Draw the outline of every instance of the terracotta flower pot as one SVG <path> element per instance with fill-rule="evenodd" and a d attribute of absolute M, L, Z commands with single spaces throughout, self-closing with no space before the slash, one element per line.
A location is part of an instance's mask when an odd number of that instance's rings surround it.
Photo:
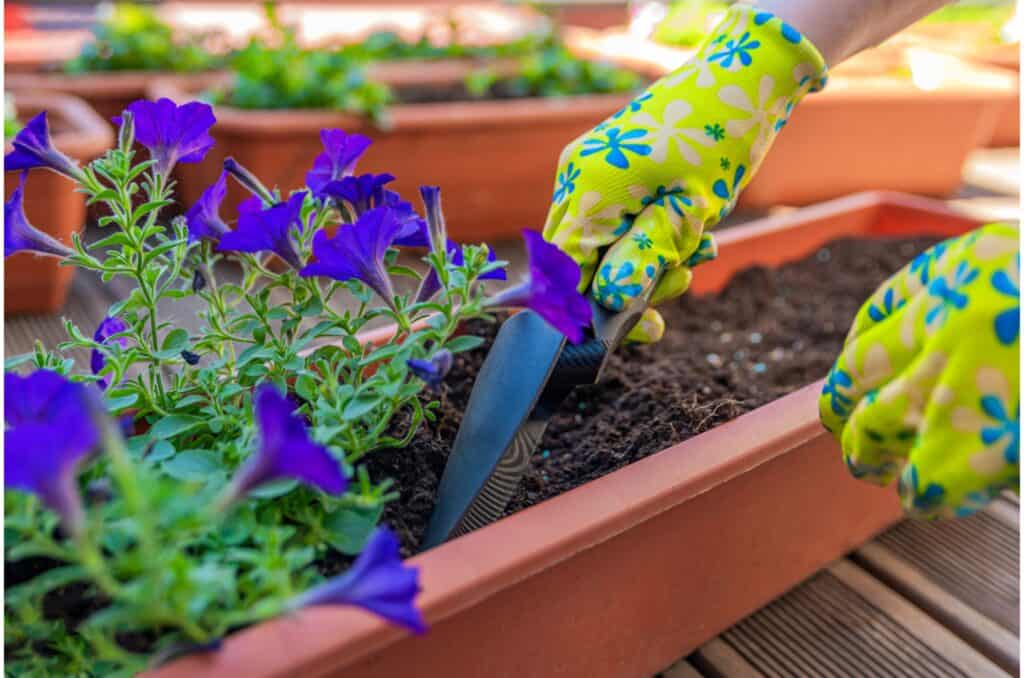
<path fill-rule="evenodd" d="M 592 678 L 652 675 L 900 518 L 901 514 L 893 488 L 878 488 L 852 479 L 843 465 L 837 445 L 817 421 L 818 382 L 712 430 L 412 559 L 422 570 L 421 606 L 432 630 L 424 637 L 412 637 L 369 615 L 349 609 L 313 608 L 250 628 L 228 638 L 219 652 L 187 657 L 151 674 L 159 678 L 237 675 L 268 677 L 310 675 L 355 678 L 406 676 L 578 676 Z M 882 237 L 915 234 L 953 235 L 975 227 L 975 222 L 931 201 L 893 194 L 861 194 L 722 232 L 719 257 L 694 279 L 698 294 L 718 290 L 734 273 L 753 265 L 776 265 L 808 255 L 829 240 L 842 236 Z"/>
<path fill-rule="evenodd" d="M 913 37 L 898 36 L 878 49 L 866 52 L 836 68 L 825 91 L 806 97 L 776 140 L 754 179 L 741 195 L 740 206 L 761 209 L 775 205 L 803 205 L 864 190 L 895 190 L 937 196 L 953 194 L 961 183 L 962 167 L 970 151 L 988 142 L 996 126 L 998 117 L 1017 104 L 1019 79 L 1003 71 L 937 52 Z M 685 62 L 693 52 L 665 46 L 618 31 L 603 33 L 576 31 L 572 36 L 574 49 L 590 56 L 603 56 L 658 78 Z"/>
<path fill-rule="evenodd" d="M 103 154 L 114 142 L 112 130 L 81 98 L 45 92 L 13 92 L 18 119 L 24 121 L 46 109 L 54 145 L 68 155 L 81 163 L 86 163 Z M 58 259 L 22 252 L 5 259 L 5 313 L 54 312 L 62 308 L 75 268 L 60 266 Z M 46 170 L 37 169 L 29 172 L 24 193 L 24 205 L 28 219 L 33 225 L 70 246 L 72 234 L 82 229 L 86 212 L 84 195 L 75 191 L 75 184 L 64 177 Z M 5 175 L 5 200 L 9 198 L 19 183 L 16 172 Z M 5 152 L 12 150 L 8 145 Z"/>
<path fill-rule="evenodd" d="M 231 155 L 269 185 L 288 190 L 301 186 L 315 156 L 321 152 L 320 129 L 333 127 L 370 136 L 374 142 L 359 164 L 359 172 L 390 172 L 398 177 L 393 186 L 408 199 L 414 199 L 421 184 L 436 184 L 442 186 L 449 233 L 455 239 L 477 241 L 511 236 L 526 227 L 541 228 L 551 199 L 558 149 L 623 106 L 629 99 L 629 95 L 599 95 L 554 99 L 528 99 L 395 105 L 389 108 L 390 128 L 383 131 L 361 118 L 324 110 L 247 111 L 226 106 L 215 106 L 217 123 L 211 132 L 217 142 L 203 164 L 182 168 L 178 173 L 179 189 L 186 206 L 197 200 L 202 190 L 216 179 L 222 159 Z M 194 95 L 172 80 L 155 81 L 150 90 L 151 97 L 164 96 L 180 101 Z M 229 216 L 246 194 L 231 181 L 223 213 Z"/>

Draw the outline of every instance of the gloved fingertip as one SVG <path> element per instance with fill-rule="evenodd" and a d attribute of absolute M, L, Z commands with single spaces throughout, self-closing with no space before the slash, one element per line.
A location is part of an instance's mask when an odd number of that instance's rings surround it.
<path fill-rule="evenodd" d="M 716 259 L 718 255 L 718 248 L 716 240 L 711 233 L 704 232 L 701 236 L 699 243 L 696 249 L 693 253 L 687 260 L 684 265 L 688 267 L 693 267 L 706 262 Z"/>
<path fill-rule="evenodd" d="M 681 295 L 686 292 L 692 281 L 693 274 L 690 268 L 686 266 L 678 266 L 664 271 L 651 296 L 650 305 L 655 306 Z"/>
<path fill-rule="evenodd" d="M 627 343 L 642 344 L 649 344 L 659 342 L 664 335 L 665 327 L 665 321 L 661 314 L 656 310 L 652 308 L 648 308 L 643 313 L 640 320 L 628 334 L 625 340 Z"/>

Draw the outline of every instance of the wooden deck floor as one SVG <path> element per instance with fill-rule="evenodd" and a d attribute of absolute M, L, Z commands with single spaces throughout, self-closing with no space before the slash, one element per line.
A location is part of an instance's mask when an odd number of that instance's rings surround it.
<path fill-rule="evenodd" d="M 1019 509 L 1016 496 L 1006 496 L 982 513 L 960 521 L 936 523 L 903 522 L 838 561 L 660 673 L 661 678 L 776 676 L 984 676 L 1019 675 Z M 992 219 L 1017 218 L 1016 151 L 983 152 L 965 173 L 965 187 L 953 202 Z M 36 338 L 52 348 L 65 338 L 61 316 L 19 316 L 6 320 L 4 343 L 6 356 L 29 351 Z M 91 332 L 116 294 L 87 276 L 78 276 L 63 314 Z M 517 244 L 498 244 L 499 256 L 511 260 L 511 279 L 523 269 Z M 729 220 L 738 224 L 753 215 L 736 214 Z M 78 355 L 75 362 L 83 365 L 89 356 Z"/>

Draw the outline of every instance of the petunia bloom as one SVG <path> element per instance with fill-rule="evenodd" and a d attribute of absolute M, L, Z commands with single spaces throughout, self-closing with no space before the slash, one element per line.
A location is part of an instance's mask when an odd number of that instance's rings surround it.
<path fill-rule="evenodd" d="M 38 168 L 46 168 L 76 180 L 83 176 L 77 164 L 54 147 L 49 134 L 46 111 L 42 111 L 30 120 L 17 134 L 11 143 L 13 150 L 4 157 L 5 172 Z"/>
<path fill-rule="evenodd" d="M 24 211 L 23 196 L 25 177 L 26 173 L 22 173 L 18 186 L 13 192 L 9 201 L 4 204 L 5 257 L 9 256 L 18 252 L 25 251 L 64 258 L 72 254 L 72 250 L 49 235 L 37 229 L 30 224 Z"/>
<path fill-rule="evenodd" d="M 208 132 L 216 121 L 212 109 L 208 104 L 200 102 L 190 102 L 179 106 L 170 99 L 162 98 L 157 101 L 137 100 L 128 105 L 127 111 L 131 113 L 137 141 L 148 149 L 155 164 L 155 172 L 166 177 L 177 163 L 196 163 L 201 161 L 215 142 Z M 122 125 L 123 117 L 114 117 L 115 124 Z"/>
<path fill-rule="evenodd" d="M 72 534 L 78 533 L 84 525 L 84 513 L 78 489 L 76 471 L 80 463 L 96 450 L 101 438 L 99 427 L 93 418 L 95 407 L 84 384 L 71 382 L 55 372 L 39 370 L 25 377 L 12 372 L 5 373 L 5 411 L 4 464 L 5 487 L 35 494 L 49 508 L 59 515 L 65 530 Z"/>
<path fill-rule="evenodd" d="M 385 269 L 384 258 L 388 249 L 403 227 L 393 211 L 386 207 L 376 207 L 362 214 L 355 223 L 341 225 L 332 239 L 323 231 L 316 232 L 313 241 L 313 253 L 316 261 L 305 266 L 299 273 L 303 276 L 325 276 L 339 281 L 360 280 L 391 306 L 394 302 L 394 293 L 391 281 Z"/>
<path fill-rule="evenodd" d="M 528 259 L 529 276 L 523 283 L 503 291 L 486 302 L 487 307 L 525 307 L 531 309 L 564 334 L 572 343 L 579 343 L 583 337 L 583 328 L 590 324 L 592 311 L 587 299 L 577 291 L 582 274 L 577 263 L 556 246 L 545 241 L 539 233 L 525 229 L 524 236 Z"/>
<path fill-rule="evenodd" d="M 261 210 L 250 209 L 240 210 L 237 228 L 224 234 L 219 241 L 218 250 L 223 251 L 257 252 L 268 251 L 275 253 L 295 269 L 301 268 L 301 264 L 290 235 L 291 229 L 296 226 L 301 230 L 303 226 L 301 219 L 301 211 L 306 196 L 306 192 L 299 192 L 292 195 L 287 202 L 280 203 Z"/>
<path fill-rule="evenodd" d="M 324 151 L 315 158 L 312 170 L 306 174 L 306 184 L 316 197 L 322 197 L 324 187 L 329 183 L 350 174 L 356 163 L 372 142 L 368 137 L 358 134 L 349 134 L 339 129 L 323 129 L 320 134 Z"/>
<path fill-rule="evenodd" d="M 250 170 L 239 163 L 232 157 L 228 157 L 223 162 L 223 169 L 229 174 L 242 186 L 248 190 L 254 195 L 246 200 L 250 202 L 254 196 L 260 205 L 265 204 L 271 205 L 276 203 L 277 201 L 271 192 Z"/>
<path fill-rule="evenodd" d="M 321 194 L 339 201 L 343 201 L 352 207 L 356 216 L 360 215 L 372 208 L 383 205 L 386 185 L 395 179 L 393 175 L 386 173 L 380 174 L 366 174 L 355 176 L 348 176 L 329 182 L 323 187 Z"/>
<path fill-rule="evenodd" d="M 127 338 L 113 336 L 129 330 L 127 324 L 118 317 L 107 317 L 99 324 L 92 339 L 98 344 L 109 345 L 112 341 L 123 348 L 127 348 Z M 100 374 L 106 364 L 106 358 L 104 353 L 98 349 L 94 348 L 91 354 L 91 370 L 94 375 Z M 101 379 L 96 382 L 99 388 L 105 390 L 108 385 L 106 379 Z"/>
<path fill-rule="evenodd" d="M 340 462 L 333 457 L 325 447 L 310 439 L 305 423 L 301 417 L 294 413 L 295 404 L 270 384 L 263 384 L 256 391 L 254 398 L 254 414 L 259 433 L 258 448 L 237 471 L 225 493 L 222 506 L 246 495 L 250 490 L 272 481 L 282 479 L 296 479 L 306 484 L 317 487 L 328 494 L 340 495 L 347 489 L 348 481 L 341 469 Z"/>
<path fill-rule="evenodd" d="M 188 229 L 188 242 L 194 242 L 205 239 L 217 242 L 226 233 L 230 230 L 227 225 L 221 218 L 219 212 L 220 206 L 226 195 L 226 179 L 227 175 L 226 171 L 221 173 L 216 182 L 204 190 L 198 201 L 188 211 L 185 216 Z"/>
<path fill-rule="evenodd" d="M 406 361 L 411 372 L 417 377 L 426 383 L 431 390 L 439 389 L 442 381 L 451 369 L 453 364 L 453 355 L 448 349 L 440 349 L 429 359 L 410 359 Z"/>
<path fill-rule="evenodd" d="M 392 623 L 406 628 L 417 634 L 423 634 L 427 628 L 421 614 L 415 605 L 415 599 L 420 590 L 418 568 L 404 565 L 400 557 L 398 540 L 387 528 L 379 527 L 371 536 L 363 551 L 349 570 L 339 576 L 325 582 L 296 597 L 287 607 L 292 610 L 319 605 L 343 605 L 359 607 Z"/>

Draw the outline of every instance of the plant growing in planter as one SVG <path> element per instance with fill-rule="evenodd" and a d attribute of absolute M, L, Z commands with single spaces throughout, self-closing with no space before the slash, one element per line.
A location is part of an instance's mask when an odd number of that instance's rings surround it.
<path fill-rule="evenodd" d="M 68 342 L 8 360 L 7 369 L 31 367 L 31 374 L 6 373 L 5 485 L 5 493 L 6 643 L 9 670 L 50 674 L 126 673 L 184 650 L 212 650 L 233 629 L 310 605 L 354 605 L 416 632 L 425 627 L 415 607 L 418 573 L 400 562 L 396 538 L 375 526 L 394 489 L 389 480 L 372 480 L 363 463 L 383 449 L 405 446 L 438 405 L 428 394 L 450 368 L 454 355 L 480 344 L 480 338 L 455 333 L 464 320 L 485 317 L 493 304 L 479 281 L 503 276 L 502 266 L 484 246 L 458 246 L 447 241 L 438 188 L 422 188 L 426 220 L 387 186 L 390 175 L 351 174 L 370 139 L 325 129 L 324 147 L 307 175 L 304 189 L 287 195 L 268 189 L 243 167 L 232 161 L 185 216 L 168 221 L 160 216 L 169 205 L 174 165 L 200 162 L 213 144 L 209 105 L 135 101 L 119 118 L 118 146 L 83 168 L 52 146 L 44 117 L 19 134 L 5 164 L 47 169 L 75 181 L 91 201 L 105 203 L 112 214 L 99 222 L 111 233 L 88 247 L 76 236 L 70 249 L 35 229 L 24 215 L 20 187 L 5 207 L 5 251 L 31 250 L 134 286 L 94 330 L 66 322 Z M 232 230 L 221 217 L 220 205 L 231 176 L 252 192 Z M 160 309 L 186 297 L 201 301 L 199 329 L 176 327 Z M 549 289 L 542 312 L 551 323 L 576 331 L 555 309 L 580 295 L 572 289 Z M 399 245 L 428 247 L 423 274 L 394 262 Z M 545 264 L 579 275 L 576 265 L 552 245 L 544 245 Z M 373 321 L 390 321 L 397 328 L 377 344 L 359 335 Z M 88 372 L 77 370 L 64 351 L 75 348 L 92 351 Z M 229 279 L 216 265 L 226 251 L 238 255 L 238 275 Z M 413 291 L 397 293 L 391 277 L 413 277 Z M 270 253 L 288 263 L 281 273 L 266 268 Z M 60 620 L 48 619 L 43 602 L 61 607 Z M 334 310 L 330 301 L 348 296 L 348 310 Z M 149 159 L 136 157 L 136 142 L 149 150 Z"/>
<path fill-rule="evenodd" d="M 467 91 L 475 98 L 502 98 L 559 97 L 633 92 L 639 89 L 644 81 L 638 74 L 606 62 L 578 58 L 560 41 L 552 39 L 547 41 L 537 52 L 521 59 L 511 73 L 502 73 L 492 68 L 483 68 L 468 75 L 464 81 Z"/>
<path fill-rule="evenodd" d="M 84 44 L 78 56 L 62 64 L 62 73 L 12 74 L 8 79 L 8 87 L 15 90 L 45 90 L 62 92 L 83 98 L 108 120 L 121 112 L 128 103 L 145 95 L 145 86 L 154 75 L 178 73 L 198 77 L 222 66 L 223 57 L 212 53 L 205 47 L 214 36 L 198 35 L 180 36 L 151 7 L 128 2 L 115 3 L 93 29 L 94 39 Z"/>

